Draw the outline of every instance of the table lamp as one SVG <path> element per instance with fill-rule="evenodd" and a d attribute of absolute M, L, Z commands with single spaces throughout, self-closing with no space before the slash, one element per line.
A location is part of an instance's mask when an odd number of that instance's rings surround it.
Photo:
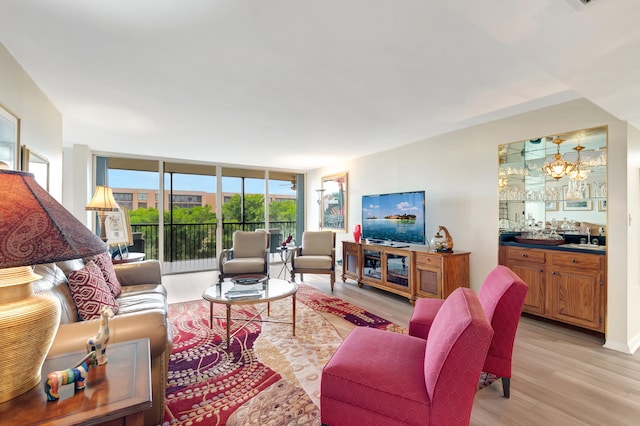
<path fill-rule="evenodd" d="M 0 164 L 0 193 L 2 197 L 0 203 L 0 340 L 2 347 L 0 354 L 0 369 L 5 375 L 0 382 L 0 404 L 21 395 L 40 383 L 40 371 L 57 331 L 60 320 L 60 303 L 55 296 L 44 293 L 34 293 L 32 283 L 42 277 L 33 272 L 32 265 L 82 258 L 105 252 L 108 248 L 98 237 L 59 203 L 37 183 L 33 174 L 3 169 Z"/>
<path fill-rule="evenodd" d="M 90 211 L 97 211 L 100 219 L 100 238 L 105 242 L 107 241 L 105 225 L 106 217 L 106 212 L 111 211 L 117 211 L 121 208 L 114 199 L 112 189 L 106 186 L 100 185 L 96 186 L 96 191 L 90 202 L 85 206 L 85 210 Z"/>

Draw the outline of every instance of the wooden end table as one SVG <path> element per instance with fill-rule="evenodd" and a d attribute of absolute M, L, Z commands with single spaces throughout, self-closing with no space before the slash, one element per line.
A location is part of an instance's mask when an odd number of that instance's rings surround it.
<path fill-rule="evenodd" d="M 41 383 L 23 395 L 0 404 L 0 425 L 98 425 L 127 425 L 144 426 L 144 411 L 152 407 L 149 339 L 145 338 L 109 345 L 107 352 L 108 360 L 107 364 L 90 369 L 86 381 L 86 388 L 75 393 L 73 383 L 59 387 L 60 400 L 56 401 L 48 401 L 44 392 L 44 383 L 49 372 L 70 368 L 87 353 L 82 351 L 71 352 L 47 358 L 43 366 Z"/>

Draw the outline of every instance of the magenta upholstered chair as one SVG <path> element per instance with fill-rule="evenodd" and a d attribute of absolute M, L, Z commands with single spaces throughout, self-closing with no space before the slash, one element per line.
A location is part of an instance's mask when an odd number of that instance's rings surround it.
<path fill-rule="evenodd" d="M 510 395 L 510 385 L 513 345 L 517 328 L 528 288 L 518 275 L 505 266 L 498 265 L 486 278 L 478 295 L 481 304 L 494 330 L 494 335 L 482 371 L 498 376 L 502 379 L 503 393 L 507 399 Z M 437 313 L 443 304 L 443 300 L 421 298 L 416 301 L 415 309 L 409 324 L 409 335 L 425 339 L 430 338 L 430 329 Z"/>
<path fill-rule="evenodd" d="M 347 337 L 323 369 L 321 381 L 321 423 L 332 426 L 347 425 L 351 426 L 366 425 L 461 425 L 469 423 L 474 398 L 480 373 L 493 335 L 493 331 L 475 293 L 466 287 L 454 291 L 446 300 L 433 321 L 430 339 L 426 340 L 404 334 L 364 327 L 356 327 Z"/>

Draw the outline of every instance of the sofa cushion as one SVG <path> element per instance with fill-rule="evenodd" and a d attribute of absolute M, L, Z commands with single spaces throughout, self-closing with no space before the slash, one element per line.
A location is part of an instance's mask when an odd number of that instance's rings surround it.
<path fill-rule="evenodd" d="M 165 296 L 159 293 L 154 294 L 149 293 L 128 294 L 124 293 L 116 300 L 119 307 L 119 315 L 124 315 L 126 314 L 144 312 L 150 310 L 159 310 L 167 312 L 168 308 Z"/>
<path fill-rule="evenodd" d="M 264 257 L 268 242 L 267 233 L 262 232 L 235 231 L 233 235 L 233 254 L 234 258 L 252 258 L 256 257 L 260 258 Z"/>
<path fill-rule="evenodd" d="M 232 259 L 224 263 L 224 274 L 247 273 L 263 273 L 265 269 L 265 262 L 264 258 L 258 257 L 256 258 L 246 258 Z"/>
<path fill-rule="evenodd" d="M 304 231 L 302 239 L 302 255 L 305 256 L 309 255 L 332 256 L 334 236 L 333 231 Z"/>
<path fill-rule="evenodd" d="M 331 256 L 306 255 L 304 256 L 300 256 L 295 258 L 295 269 L 322 269 L 331 270 L 333 265 L 332 258 Z"/>
<path fill-rule="evenodd" d="M 104 277 L 106 282 L 115 298 L 121 293 L 121 285 L 116 275 L 110 254 L 106 252 L 101 254 L 94 256 L 86 260 L 93 260 L 100 269 Z"/>
<path fill-rule="evenodd" d="M 76 305 L 80 318 L 84 320 L 94 319 L 100 317 L 100 312 L 106 307 L 111 308 L 114 314 L 118 312 L 118 306 L 112 293 L 105 280 L 101 270 L 93 261 L 88 261 L 84 268 L 70 272 L 68 279 L 73 299 Z"/>

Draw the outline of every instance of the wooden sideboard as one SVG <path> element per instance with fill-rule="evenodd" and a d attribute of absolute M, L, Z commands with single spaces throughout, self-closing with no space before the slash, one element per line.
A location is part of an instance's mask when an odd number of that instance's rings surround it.
<path fill-rule="evenodd" d="M 344 283 L 347 278 L 357 281 L 359 288 L 365 284 L 407 297 L 412 305 L 418 297 L 446 298 L 452 291 L 459 287 L 469 287 L 470 276 L 469 269 L 469 252 L 459 252 L 449 253 L 431 252 L 426 248 L 407 247 L 407 248 L 343 241 L 343 268 L 342 279 Z"/>
<path fill-rule="evenodd" d="M 558 250 L 507 246 L 500 246 L 500 263 L 506 265 L 522 278 L 529 286 L 523 311 L 527 313 L 584 328 L 604 333 L 605 329 L 606 275 L 606 256 L 602 254 Z"/>

